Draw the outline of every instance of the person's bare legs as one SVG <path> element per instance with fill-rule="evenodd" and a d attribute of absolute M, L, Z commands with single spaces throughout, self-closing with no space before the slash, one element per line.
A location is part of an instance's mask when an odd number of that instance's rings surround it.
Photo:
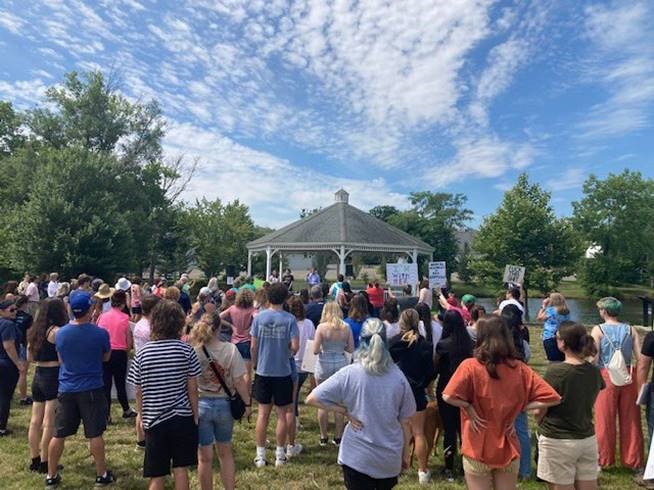
<path fill-rule="evenodd" d="M 145 440 L 145 434 L 141 422 L 142 418 L 140 413 L 137 413 L 137 415 L 135 418 L 135 429 L 137 438 L 137 442 L 140 442 Z"/>
<path fill-rule="evenodd" d="M 213 474 L 212 470 L 213 454 L 213 445 L 208 445 L 198 447 L 198 468 L 197 472 L 201 490 L 213 490 Z M 222 465 L 221 467 L 221 474 L 222 472 Z"/>
<path fill-rule="evenodd" d="M 96 471 L 96 475 L 100 476 L 104 475 L 107 469 L 105 458 L 105 448 L 104 441 L 102 435 L 94 438 L 89 439 L 89 443 L 90 451 L 95 463 Z"/>
<path fill-rule="evenodd" d="M 270 415 L 272 408 L 272 404 L 259 404 L 258 407 L 257 419 L 255 429 L 256 439 L 256 443 L 257 447 L 266 447 L 266 434 Z"/>
<path fill-rule="evenodd" d="M 251 389 L 252 371 L 252 361 L 248 359 L 243 361 L 245 361 L 246 370 L 245 377 L 245 379 L 246 385 L 249 391 Z"/>
<path fill-rule="evenodd" d="M 281 407 L 276 406 L 277 421 L 276 428 L 276 441 L 277 447 L 284 447 L 288 432 L 286 415 L 287 411 L 294 409 L 292 403 L 290 405 L 281 406 Z"/>
<path fill-rule="evenodd" d="M 492 475 L 493 479 L 494 490 L 513 490 L 517 488 L 517 484 L 518 474 L 514 473 L 499 471 L 493 471 Z"/>
<path fill-rule="evenodd" d="M 41 431 L 43 427 L 45 408 L 45 402 L 34 402 L 32 405 L 31 418 L 28 433 L 28 441 L 31 458 L 35 458 L 40 456 Z M 46 459 L 47 461 L 47 449 L 45 454 Z"/>
<path fill-rule="evenodd" d="M 57 401 L 55 400 L 50 400 L 45 402 L 45 408 L 42 425 L 42 432 L 40 444 L 41 458 L 42 461 L 47 461 L 48 455 L 48 447 L 54 433 L 54 429 L 55 413 Z"/>
<path fill-rule="evenodd" d="M 404 444 L 403 442 L 402 461 L 402 470 L 409 469 L 411 465 L 411 428 L 408 420 L 402 423 L 403 436 Z"/>
<path fill-rule="evenodd" d="M 157 477 L 155 478 L 151 478 L 148 487 L 149 490 L 164 490 L 165 478 L 166 477 Z"/>
<path fill-rule="evenodd" d="M 286 414 L 287 435 L 288 434 L 287 440 L 287 444 L 293 446 L 295 445 L 296 431 L 296 419 L 294 411 L 294 404 L 292 404 Z"/>
<path fill-rule="evenodd" d="M 187 467 L 178 467 L 173 469 L 173 474 L 174 480 L 175 490 L 189 490 L 189 486 L 188 469 Z"/>
<path fill-rule="evenodd" d="M 21 399 L 26 399 L 27 397 L 27 369 L 29 369 L 29 363 L 26 362 L 26 370 L 22 372 L 19 373 L 18 387 L 20 398 Z"/>
<path fill-rule="evenodd" d="M 489 475 L 472 475 L 468 473 L 465 473 L 465 477 L 466 485 L 468 490 L 493 490 L 493 478 Z M 502 490 L 498 487 L 495 487 L 495 490 Z"/>
<path fill-rule="evenodd" d="M 53 437 L 50 442 L 48 449 L 48 476 L 54 477 L 56 475 L 57 471 L 58 464 L 64 449 L 65 438 L 61 438 Z"/>
<path fill-rule="evenodd" d="M 597 480 L 576 480 L 574 486 L 575 490 L 597 490 L 598 486 L 598 484 Z"/>
<path fill-rule="evenodd" d="M 425 472 L 427 471 L 427 465 L 428 459 L 426 439 L 424 434 L 425 414 L 425 410 L 417 412 L 410 418 L 409 423 L 412 435 L 413 435 L 414 441 L 415 454 L 418 461 L 418 466 L 420 471 Z"/>
<path fill-rule="evenodd" d="M 341 439 L 343 434 L 344 428 L 344 417 L 342 414 L 338 413 L 334 413 L 335 429 L 335 439 Z"/>
<path fill-rule="evenodd" d="M 320 432 L 320 439 L 327 439 L 328 423 L 329 423 L 328 416 L 328 412 L 322 409 L 318 409 L 318 420 Z"/>
<path fill-rule="evenodd" d="M 575 490 L 575 486 L 574 484 L 566 485 L 561 485 L 548 483 L 548 486 L 549 490 Z"/>
<path fill-rule="evenodd" d="M 221 479 L 225 490 L 234 490 L 235 486 L 235 463 L 233 454 L 232 443 L 217 443 L 216 447 L 220 464 L 220 469 Z"/>

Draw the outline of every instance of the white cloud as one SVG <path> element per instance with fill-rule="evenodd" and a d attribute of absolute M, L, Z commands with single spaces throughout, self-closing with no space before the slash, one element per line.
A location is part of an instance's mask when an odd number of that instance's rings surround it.
<path fill-rule="evenodd" d="M 11 100 L 16 105 L 20 107 L 29 107 L 40 101 L 44 95 L 47 87 L 41 79 L 35 79 L 31 80 L 22 80 L 11 82 L 0 80 L 0 98 Z"/>
<path fill-rule="evenodd" d="M 17 16 L 9 12 L 5 11 L 0 11 L 0 26 L 3 27 L 10 32 L 17 35 L 20 34 L 21 29 L 23 26 L 23 21 Z"/>
<path fill-rule="evenodd" d="M 603 101 L 592 106 L 583 121 L 578 125 L 579 137 L 594 139 L 613 137 L 639 130 L 649 125 L 650 119 L 650 109 L 654 102 L 654 13 L 649 2 L 642 1 L 616 3 L 613 7 L 597 6 L 587 8 L 586 34 L 593 44 L 597 54 L 593 61 L 592 76 L 604 86 L 607 95 Z"/>
<path fill-rule="evenodd" d="M 562 174 L 547 180 L 545 184 L 547 188 L 554 192 L 581 188 L 588 175 L 587 171 L 584 169 L 571 167 L 573 168 L 567 168 Z"/>

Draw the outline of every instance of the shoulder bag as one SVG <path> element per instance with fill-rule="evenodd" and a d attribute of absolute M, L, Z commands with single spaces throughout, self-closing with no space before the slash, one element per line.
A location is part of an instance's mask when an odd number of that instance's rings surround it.
<path fill-rule="evenodd" d="M 202 348 L 205 355 L 209 361 L 209 365 L 218 379 L 229 400 L 231 413 L 233 418 L 240 421 L 244 415 L 246 410 L 246 405 L 236 390 L 233 394 L 229 389 L 223 378 L 219 372 L 214 362 L 205 346 L 203 344 Z"/>

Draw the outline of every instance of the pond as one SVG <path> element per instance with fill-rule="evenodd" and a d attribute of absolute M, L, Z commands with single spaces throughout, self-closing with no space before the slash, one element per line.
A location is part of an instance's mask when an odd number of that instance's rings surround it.
<path fill-rule="evenodd" d="M 600 319 L 594 300 L 588 299 L 566 299 L 571 312 L 571 320 L 578 321 L 586 325 L 593 325 L 598 323 Z M 636 299 L 623 300 L 623 312 L 621 316 L 622 320 L 631 324 L 638 325 L 643 325 L 642 308 L 642 304 L 640 300 Z M 529 311 L 533 322 L 542 303 L 542 298 L 529 298 Z M 497 307 L 494 298 L 478 298 L 477 302 L 485 307 L 487 311 L 492 311 Z"/>

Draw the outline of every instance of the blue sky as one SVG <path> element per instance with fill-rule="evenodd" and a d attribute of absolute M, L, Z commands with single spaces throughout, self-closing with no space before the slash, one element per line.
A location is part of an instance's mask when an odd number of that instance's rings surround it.
<path fill-rule="evenodd" d="M 0 96 L 24 109 L 38 102 L 48 86 L 58 83 L 66 71 L 98 68 L 119 74 L 121 90 L 133 99 L 158 98 L 168 120 L 165 149 L 168 156 L 200 157 L 201 166 L 185 197 L 238 198 L 250 206 L 256 223 L 277 227 L 297 218 L 299 209 L 329 205 L 341 185 L 351 193 L 351 202 L 365 210 L 380 203 L 406 207 L 409 191 L 428 190 L 465 193 L 476 216 L 473 225 L 498 206 L 503 193 L 523 170 L 551 191 L 557 213 L 566 215 L 590 172 L 600 176 L 630 168 L 654 177 L 654 3 L 646 1 L 593 2 L 575 1 L 406 0 L 402 1 L 248 0 L 107 0 L 87 3 L 79 0 L 3 1 L 0 5 Z"/>

